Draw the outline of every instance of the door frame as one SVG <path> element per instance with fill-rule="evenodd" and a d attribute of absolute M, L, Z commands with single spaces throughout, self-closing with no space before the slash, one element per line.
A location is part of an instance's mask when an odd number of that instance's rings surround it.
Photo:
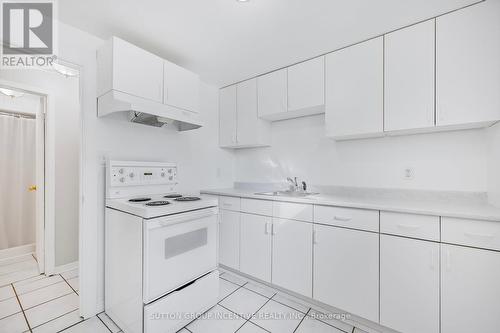
<path fill-rule="evenodd" d="M 19 82 L 11 81 L 0 79 L 0 87 L 4 87 L 10 89 L 19 91 L 38 96 L 41 98 L 43 108 L 42 113 L 44 117 L 44 131 L 43 136 L 44 164 L 37 168 L 37 175 L 42 172 L 44 181 L 41 185 L 44 203 L 43 215 L 36 218 L 36 247 L 35 251 L 42 255 L 41 258 L 37 258 L 40 273 L 48 275 L 53 273 L 55 266 L 55 162 L 54 155 L 55 151 L 54 112 L 54 105 L 49 91 L 43 88 L 24 84 Z M 37 141 L 37 150 L 41 148 Z M 43 169 L 41 172 L 39 168 Z"/>

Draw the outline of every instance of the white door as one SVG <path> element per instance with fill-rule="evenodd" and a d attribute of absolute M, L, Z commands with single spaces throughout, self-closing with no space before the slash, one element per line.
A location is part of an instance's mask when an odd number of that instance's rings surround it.
<path fill-rule="evenodd" d="M 273 218 L 273 222 L 272 231 L 273 235 L 272 248 L 272 283 L 308 297 L 312 297 L 312 224 L 308 223 L 285 219 Z"/>
<path fill-rule="evenodd" d="M 164 99 L 162 103 L 193 112 L 198 112 L 199 106 L 199 79 L 197 75 L 175 64 L 168 61 L 164 61 L 164 91 L 163 95 Z"/>
<path fill-rule="evenodd" d="M 385 35 L 385 57 L 384 62 L 385 76 L 384 81 L 385 103 L 384 116 L 385 125 L 383 130 L 388 131 L 434 127 L 434 60 L 435 20 L 431 20 Z"/>
<path fill-rule="evenodd" d="M 272 218 L 265 216 L 241 213 L 241 227 L 240 266 L 240 271 L 267 282 L 271 282 L 271 232 Z"/>
<path fill-rule="evenodd" d="M 437 48 L 436 59 L 436 71 L 437 125 L 440 126 L 488 121 L 500 119 L 500 60 L 500 1 L 487 1 L 437 18 L 436 35 L 436 44 Z"/>
<path fill-rule="evenodd" d="M 284 115 L 287 110 L 287 70 L 286 68 L 258 77 L 257 81 L 258 91 L 258 114 L 260 118 L 272 120 L 277 119 L 279 114 Z"/>
<path fill-rule="evenodd" d="M 219 145 L 222 147 L 230 147 L 236 145 L 236 126 L 237 122 L 236 117 L 237 117 L 236 102 L 236 84 L 228 87 L 220 89 L 219 96 Z"/>
<path fill-rule="evenodd" d="M 332 137 L 367 136 L 373 136 L 382 135 L 383 131 L 383 38 L 379 37 L 332 53 L 326 56 L 326 99 L 325 122 L 327 136 Z"/>
<path fill-rule="evenodd" d="M 375 233 L 321 225 L 315 225 L 314 250 L 314 299 L 378 323 L 379 305 L 379 235 Z"/>
<path fill-rule="evenodd" d="M 162 103 L 163 99 L 163 59 L 136 46 L 118 38 L 113 38 L 113 89 L 157 102 Z"/>
<path fill-rule="evenodd" d="M 439 333 L 439 280 L 440 276 L 439 263 L 439 243 L 411 239 L 393 236 L 380 235 L 380 324 L 405 333 Z"/>
<path fill-rule="evenodd" d="M 40 98 L 41 102 L 36 114 L 36 210 L 36 241 L 35 252 L 40 273 L 45 273 L 45 192 L 45 114 L 47 106 L 46 103 L 46 98 Z M 51 243 L 55 243 L 53 238 Z"/>
<path fill-rule="evenodd" d="M 325 76 L 324 57 L 322 56 L 288 67 L 288 110 L 291 111 L 309 108 L 313 107 L 324 106 L 325 102 L 324 90 L 325 82 L 324 78 Z"/>
<path fill-rule="evenodd" d="M 226 210 L 220 210 L 219 240 L 219 262 L 224 265 L 234 269 L 239 270 L 240 246 L 240 213 Z"/>
<path fill-rule="evenodd" d="M 441 249 L 441 333 L 499 332 L 500 326 L 500 253 L 492 251 L 442 244 Z"/>

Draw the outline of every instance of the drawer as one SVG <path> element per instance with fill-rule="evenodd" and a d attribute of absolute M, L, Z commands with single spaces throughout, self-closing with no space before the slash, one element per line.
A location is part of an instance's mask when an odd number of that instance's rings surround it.
<path fill-rule="evenodd" d="M 500 251 L 500 222 L 496 222 L 476 220 L 442 217 L 441 222 L 441 238 L 442 242 L 461 245 L 464 245 Z"/>
<path fill-rule="evenodd" d="M 202 313 L 217 303 L 219 288 L 219 272 L 216 270 L 196 280 L 192 283 L 177 290 L 144 307 L 144 333 L 159 333 L 176 332 Z"/>
<path fill-rule="evenodd" d="M 440 241 L 440 231 L 439 216 L 422 215 L 388 212 L 382 211 L 380 214 L 380 232 L 383 233 L 390 234 L 435 241 Z"/>
<path fill-rule="evenodd" d="M 377 232 L 379 231 L 379 211 L 373 210 L 357 209 L 340 207 L 324 206 L 314 205 L 314 222 L 317 223 L 338 226 Z"/>
<path fill-rule="evenodd" d="M 237 211 L 240 211 L 240 198 L 238 197 L 224 196 L 220 196 L 219 199 L 219 206 L 221 209 Z"/>
<path fill-rule="evenodd" d="M 252 199 L 242 198 L 241 201 L 241 211 L 246 213 L 255 214 L 261 215 L 272 216 L 273 212 L 273 201 L 266 200 Z"/>
<path fill-rule="evenodd" d="M 284 219 L 298 220 L 302 221 L 311 222 L 313 221 L 313 206 L 306 204 L 291 203 L 285 202 L 279 202 L 275 201 L 273 204 L 273 216 Z"/>

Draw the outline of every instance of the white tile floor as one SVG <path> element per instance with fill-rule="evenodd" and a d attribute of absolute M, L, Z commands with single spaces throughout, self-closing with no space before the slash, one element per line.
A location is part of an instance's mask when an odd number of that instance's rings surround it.
<path fill-rule="evenodd" d="M 33 270 L 35 261 L 32 257 L 23 257 L 16 260 L 0 261 L 0 301 L 0 333 L 21 333 L 25 332 L 48 333 L 60 332 L 71 333 L 117 333 L 122 331 L 103 313 L 84 321 L 79 315 L 78 306 L 78 270 L 73 270 L 49 277 L 42 276 Z M 184 333 L 259 333 L 263 332 L 284 333 L 354 333 L 364 333 L 359 328 L 355 328 L 352 321 L 342 320 L 334 315 L 325 315 L 326 311 L 300 300 L 258 283 L 247 280 L 228 272 L 223 272 L 219 280 L 220 286 L 219 303 L 179 332 Z"/>

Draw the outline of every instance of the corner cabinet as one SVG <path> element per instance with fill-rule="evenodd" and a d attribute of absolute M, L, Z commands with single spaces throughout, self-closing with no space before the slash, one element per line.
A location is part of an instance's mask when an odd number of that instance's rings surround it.
<path fill-rule="evenodd" d="M 270 123 L 258 117 L 257 102 L 257 79 L 251 79 L 237 84 L 220 89 L 219 100 L 219 146 L 225 148 L 242 148 L 268 146 L 270 145 Z"/>
<path fill-rule="evenodd" d="M 338 139 L 345 139 L 363 137 L 374 137 L 383 135 L 383 36 L 332 53 L 326 56 L 326 100 L 325 123 L 327 136 Z"/>

